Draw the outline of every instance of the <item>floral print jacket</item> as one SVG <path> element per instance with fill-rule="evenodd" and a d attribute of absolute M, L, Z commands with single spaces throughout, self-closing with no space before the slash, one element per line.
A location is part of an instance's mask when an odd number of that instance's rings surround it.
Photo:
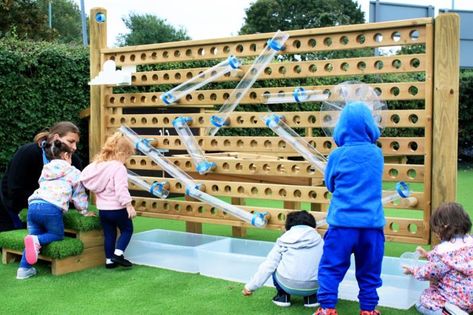
<path fill-rule="evenodd" d="M 433 310 L 437 310 L 441 308 L 448 302 L 455 305 L 468 312 L 473 312 L 473 238 L 470 234 L 464 236 L 455 238 L 450 241 L 445 241 L 436 246 L 428 255 L 428 261 L 424 266 L 413 268 L 412 272 L 415 278 L 419 280 L 431 281 L 430 287 L 423 292 L 420 298 L 420 302 L 423 306 Z"/>

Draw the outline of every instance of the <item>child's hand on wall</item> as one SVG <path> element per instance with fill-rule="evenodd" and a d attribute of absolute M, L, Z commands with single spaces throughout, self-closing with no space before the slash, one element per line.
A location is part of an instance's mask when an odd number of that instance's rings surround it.
<path fill-rule="evenodd" d="M 94 212 L 86 212 L 88 213 L 84 214 L 84 216 L 89 217 L 95 217 L 96 215 L 96 213 Z"/>
<path fill-rule="evenodd" d="M 252 291 L 248 290 L 244 287 L 242 291 L 242 293 L 244 296 L 248 296 L 252 295 Z"/>

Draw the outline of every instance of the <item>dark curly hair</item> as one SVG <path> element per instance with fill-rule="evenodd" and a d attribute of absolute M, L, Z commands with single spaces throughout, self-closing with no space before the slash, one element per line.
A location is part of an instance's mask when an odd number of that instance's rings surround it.
<path fill-rule="evenodd" d="M 468 214 L 464 209 L 462 205 L 454 202 L 445 203 L 438 207 L 432 215 L 430 222 L 431 228 L 434 233 L 438 234 L 439 238 L 443 241 L 449 241 L 458 236 L 463 236 L 469 233 L 470 229 L 471 231 L 472 224 L 471 220 Z"/>
<path fill-rule="evenodd" d="M 293 226 L 300 225 L 306 225 L 311 227 L 314 228 L 316 227 L 316 221 L 312 215 L 306 211 L 295 211 L 288 214 L 286 219 L 285 226 L 286 231 L 289 231 Z"/>
<path fill-rule="evenodd" d="M 73 151 L 72 150 L 68 145 L 64 143 L 59 140 L 54 140 L 56 141 L 46 143 L 44 148 L 46 156 L 49 160 L 60 159 L 61 159 L 61 154 L 64 153 L 70 153 Z"/>

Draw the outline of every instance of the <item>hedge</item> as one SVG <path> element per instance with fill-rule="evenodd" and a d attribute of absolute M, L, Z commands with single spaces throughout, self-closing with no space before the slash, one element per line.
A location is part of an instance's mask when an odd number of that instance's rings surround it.
<path fill-rule="evenodd" d="M 68 120 L 85 127 L 80 121 L 79 114 L 81 110 L 89 106 L 89 87 L 87 83 L 89 76 L 89 54 L 88 49 L 78 46 L 70 46 L 45 42 L 20 41 L 9 38 L 2 38 L 0 42 L 0 140 L 2 147 L 0 154 L 0 173 L 3 173 L 9 160 L 18 147 L 33 140 L 35 134 L 58 121 Z M 87 131 L 82 129 L 82 143 L 79 147 L 79 153 L 84 159 L 88 157 L 86 145 Z"/>

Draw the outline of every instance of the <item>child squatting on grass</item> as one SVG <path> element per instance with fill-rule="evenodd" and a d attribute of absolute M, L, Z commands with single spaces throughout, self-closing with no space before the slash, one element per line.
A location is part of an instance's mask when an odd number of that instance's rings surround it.
<path fill-rule="evenodd" d="M 421 257 L 427 258 L 427 263 L 418 267 L 403 266 L 405 273 L 413 275 L 417 280 L 430 281 L 430 287 L 424 290 L 415 308 L 422 314 L 431 315 L 444 314 L 442 309 L 453 310 L 453 314 L 464 314 L 457 308 L 469 313 L 473 312 L 473 237 L 468 234 L 472 228 L 472 223 L 467 213 L 460 204 L 451 202 L 441 205 L 433 214 L 430 221 L 431 228 L 441 241 L 432 251 L 428 252 L 421 247 L 416 248 Z"/>
<path fill-rule="evenodd" d="M 282 236 L 277 239 L 276 243 L 264 261 L 259 267 L 257 271 L 249 282 L 244 286 L 243 295 L 248 296 L 257 289 L 264 285 L 268 278 L 272 276 L 277 293 L 272 300 L 278 306 L 286 307 L 291 306 L 290 295 L 298 295 L 304 297 L 304 306 L 309 307 L 314 307 L 318 306 L 316 293 L 318 288 L 317 275 L 318 265 L 322 254 L 323 240 L 316 230 L 316 222 L 313 216 L 304 210 L 288 213 L 285 225 L 286 232 Z"/>
<path fill-rule="evenodd" d="M 128 245 L 133 233 L 133 227 L 132 220 L 136 215 L 135 210 L 131 203 L 132 199 L 128 189 L 128 181 L 127 170 L 124 164 L 127 159 L 135 152 L 133 144 L 120 133 L 118 131 L 107 139 L 99 154 L 94 158 L 93 162 L 84 169 L 80 178 L 85 187 L 96 194 L 96 204 L 99 211 L 99 217 L 103 228 L 104 238 L 104 244 L 106 260 L 105 266 L 109 269 L 115 268 L 119 265 L 126 267 L 131 267 L 132 263 L 123 257 L 124 252 Z M 120 231 L 120 235 L 117 240 L 117 227 Z"/>
<path fill-rule="evenodd" d="M 27 221 L 28 235 L 24 238 L 25 247 L 19 267 L 17 271 L 17 279 L 25 279 L 35 275 L 37 270 L 31 266 L 37 262 L 39 252 L 41 247 L 55 241 L 62 240 L 64 236 L 63 212 L 68 211 L 69 205 L 69 200 L 72 200 L 76 209 L 80 210 L 83 215 L 92 216 L 96 214 L 87 211 L 88 205 L 88 200 L 83 185 L 79 182 L 80 171 L 71 165 L 72 157 L 72 149 L 66 144 L 59 140 L 56 140 L 46 144 L 44 149 L 47 160 L 44 166 L 39 179 L 39 186 L 29 198 Z"/>
<path fill-rule="evenodd" d="M 319 283 L 318 298 L 320 306 L 314 315 L 337 315 L 336 306 L 338 298 L 338 288 L 350 265 L 350 258 L 353 253 L 356 264 L 356 276 L 359 288 L 358 298 L 360 305 L 360 315 L 374 315 L 380 313 L 375 309 L 379 300 L 377 289 L 382 285 L 381 270 L 384 251 L 384 232 L 385 218 L 381 200 L 382 196 L 382 181 L 384 162 L 382 151 L 375 145 L 380 133 L 368 106 L 363 102 L 353 102 L 347 104 L 342 111 L 338 122 L 334 130 L 333 137 L 338 147 L 330 154 L 324 176 L 326 187 L 332 193 L 332 197 L 327 216 L 328 229 L 324 237 L 324 243 L 323 254 L 319 265 L 318 278 Z"/>

